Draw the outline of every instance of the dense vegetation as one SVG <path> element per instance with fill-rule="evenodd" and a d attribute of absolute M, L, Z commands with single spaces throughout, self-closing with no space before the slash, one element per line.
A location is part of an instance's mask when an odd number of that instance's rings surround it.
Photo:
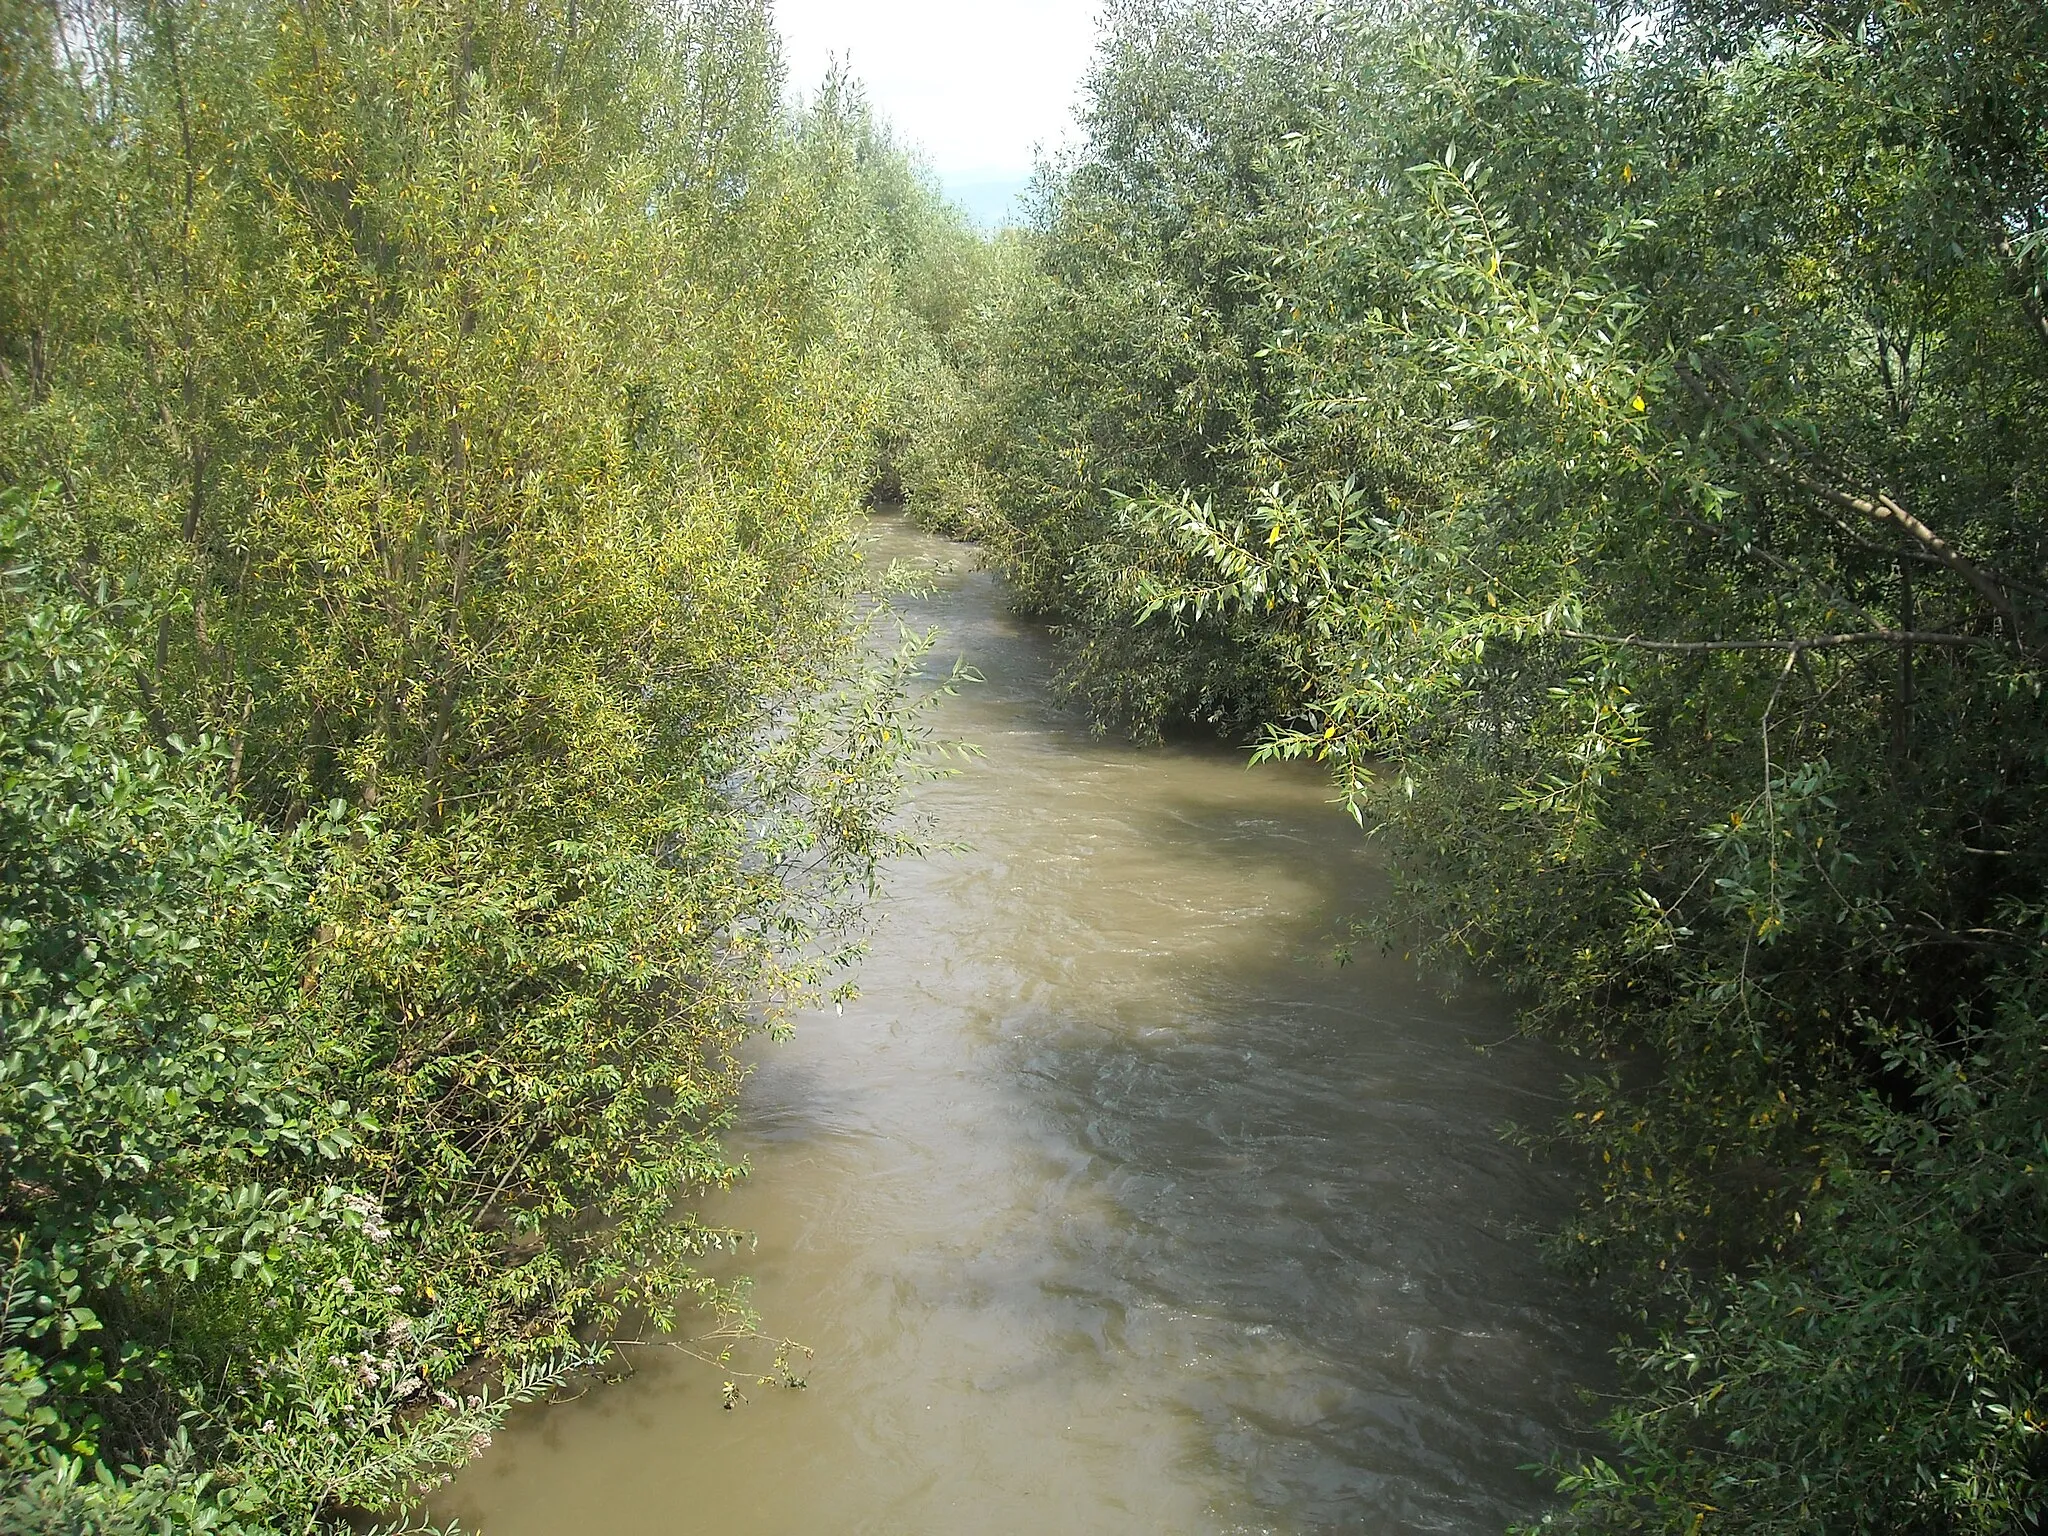
<path fill-rule="evenodd" d="M 310 0 L 0 0 L 0 1318 L 0 1528 L 12 1532 L 308 1530 L 400 1508 L 424 1475 L 470 1456 L 509 1400 L 544 1389 L 623 1322 L 735 1302 L 696 1267 L 725 1238 L 677 1202 L 736 1176 L 717 1139 L 738 1079 L 734 1046 L 831 982 L 876 861 L 896 847 L 894 789 L 918 731 L 854 604 L 856 515 L 890 454 L 910 461 L 954 394 L 945 330 L 980 250 L 841 80 L 792 112 L 761 0 L 360 5 Z"/>
<path fill-rule="evenodd" d="M 1046 171 L 974 432 L 996 445 L 988 538 L 1023 600 L 1067 636 L 1067 684 L 1103 723 L 1145 734 L 1187 717 L 1258 735 L 1265 753 L 1323 760 L 1396 863 L 1412 931 L 1507 977 L 1536 1027 L 1592 1062 L 1561 1135 L 1591 1162 L 1593 1193 L 1559 1247 L 1636 1309 L 1630 1389 L 1607 1420 L 1618 1455 L 1562 1471 L 1571 1502 L 1550 1529 L 1690 1532 L 2022 1532 L 2048 1515 L 2048 724 L 2041 699 L 2048 584 L 2048 11 L 2033 0 L 1456 0 L 1333 7 L 1250 0 L 1118 0 L 1088 89 L 1083 146 Z"/>
<path fill-rule="evenodd" d="M 1102 724 L 1144 736 L 1196 719 L 1327 766 L 1398 872 L 1408 934 L 1506 977 L 1531 1023 L 1590 1062 L 1560 1136 L 1594 1171 L 1583 1216 L 1557 1247 L 1639 1318 L 1608 1458 L 1564 1469 L 1560 1531 L 2018 1533 L 2048 1520 L 2048 718 L 2048 13 L 2032 0 L 1115 1 L 1086 99 L 1084 145 L 1042 176 L 1030 229 L 991 243 L 965 229 L 841 79 L 790 109 L 765 0 L 0 0 L 0 1530 L 312 1530 L 387 1514 L 623 1324 L 737 1302 L 698 1267 L 727 1238 L 683 1199 L 738 1173 L 719 1147 L 742 1039 L 833 983 L 918 736 L 854 603 L 856 511 L 875 497 L 984 538 L 1024 604 L 1061 628 L 1068 686 Z"/>

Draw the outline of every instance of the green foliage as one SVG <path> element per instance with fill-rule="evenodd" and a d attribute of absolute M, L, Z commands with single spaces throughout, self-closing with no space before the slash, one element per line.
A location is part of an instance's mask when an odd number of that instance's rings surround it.
<path fill-rule="evenodd" d="M 140 658 L 123 640 L 122 613 L 63 594 L 37 561 L 21 504 L 9 498 L 0 543 L 6 557 L 5 728 L 0 733 L 0 902 L 7 938 L 0 974 L 8 1053 L 0 1062 L 0 1173 L 5 1175 L 4 1338 L 0 1354 L 0 1456 L 13 1482 L 8 1529 L 235 1529 L 241 1515 L 318 1508 L 342 1487 L 298 1488 L 246 1465 L 217 1486 L 193 1472 L 192 1430 L 207 1438 L 248 1432 L 274 1402 L 303 1400 L 269 1379 L 280 1366 L 247 1343 L 289 1336 L 284 1312 L 301 1307 L 300 1351 L 355 1350 L 372 1326 L 398 1323 L 396 1272 L 377 1261 L 372 1198 L 352 1189 L 354 1152 L 378 1127 L 334 1095 L 335 1078 L 286 1017 L 304 898 L 289 846 L 242 818 L 219 793 L 226 762 L 211 745 L 159 747 L 138 712 L 120 708 Z M 395 1444 L 429 1433 L 426 1420 L 399 1433 L 393 1409 L 353 1379 L 328 1405 L 328 1434 L 365 1458 L 390 1455 L 403 1480 L 438 1458 L 412 1459 Z M 273 1422 L 252 1462 L 318 1455 L 318 1440 L 277 1434 Z M 230 1386 L 250 1424 L 239 1427 L 213 1406 Z M 110 1473 L 147 1446 L 158 1454 L 148 1472 Z M 392 1351 L 391 1371 L 419 1366 L 410 1348 Z"/>
<path fill-rule="evenodd" d="M 0 0 L 0 480 L 8 629 L 0 669 L 0 1262 L 7 1277 L 0 1416 L 8 1530 L 327 1529 L 394 1511 L 481 1445 L 508 1403 L 547 1391 L 621 1327 L 667 1323 L 698 1302 L 743 1317 L 738 1295 L 699 1273 L 701 1255 L 733 1241 L 682 1203 L 743 1173 L 717 1142 L 742 1075 L 736 1047 L 834 984 L 880 862 L 908 845 L 894 805 L 922 733 L 901 702 L 920 642 L 882 660 L 854 599 L 859 510 L 884 463 L 948 463 L 944 341 L 970 307 L 980 251 L 842 82 L 802 115 L 785 110 L 778 42 L 760 0 L 403 5 Z"/>
<path fill-rule="evenodd" d="M 2042 318 L 2048 36 L 2037 6 L 1426 5 L 1303 13 L 1163 1 L 1120 10 L 1095 78 L 1089 144 L 1046 178 L 1035 278 L 1017 307 L 1019 457 L 995 546 L 1029 603 L 1068 628 L 1081 689 L 1102 715 L 1144 731 L 1174 712 L 1266 722 L 1263 753 L 1322 761 L 1393 858 L 1411 928 L 1442 955 L 1484 962 L 1524 998 L 1527 1020 L 1589 1060 L 1563 1139 L 1589 1159 L 1594 1193 L 1558 1248 L 1639 1313 L 1635 1394 L 1611 1420 L 1624 1457 L 1570 1474 L 1565 1529 L 1792 1532 L 2034 1529 L 2048 1483 L 2039 1064 L 2048 549 L 2041 542 L 2048 329 Z"/>
<path fill-rule="evenodd" d="M 1869 1091 L 1826 1133 L 1854 1156 L 1839 1158 L 1805 1206 L 1806 1233 L 1794 1260 L 1762 1264 L 1736 1284 L 1692 1290 L 1680 1324 L 1652 1345 L 1627 1352 L 1646 1388 L 1611 1424 L 1627 1459 L 1617 1466 L 1595 1461 L 1564 1479 L 1580 1508 L 1559 1526 L 1690 1529 L 1696 1521 L 1729 1531 L 1856 1530 L 2007 1532 L 2037 1527 L 2045 1508 L 2039 1473 L 2047 1385 L 2035 1343 L 2048 1327 L 2039 1278 L 2048 1160 L 2044 1014 L 2037 977 L 2012 980 L 2005 1014 L 1957 1043 L 1916 1034 L 1891 1040 L 1886 1065 L 1915 1089 L 1903 1108 Z"/>
<path fill-rule="evenodd" d="M 222 804 L 209 781 L 210 751 L 156 747 L 138 717 L 108 707 L 125 690 L 121 672 L 132 661 L 86 603 L 53 604 L 21 560 L 25 532 L 16 513 L 0 534 L 7 555 L 4 755 L 0 758 L 5 924 L 0 990 L 10 1027 L 1 1087 L 8 1173 L 32 1248 L 103 1270 L 192 1278 L 201 1266 L 229 1262 L 237 1275 L 262 1272 L 280 1226 L 314 1219 L 262 1188 L 261 1170 L 275 1162 L 339 1156 L 353 1143 L 348 1105 L 324 1103 L 294 1068 L 291 1048 L 263 1027 L 264 987 L 275 967 L 265 952 L 266 932 L 294 890 L 273 842 Z M 67 1336 L 97 1323 L 62 1323 Z"/>
<path fill-rule="evenodd" d="M 877 269 L 876 317 L 888 327 L 884 405 L 876 431 L 876 474 L 868 495 L 878 505 L 900 506 L 925 527 L 956 533 L 979 533 L 993 493 L 984 464 L 998 452 L 990 433 L 983 397 L 1006 363 L 992 330 L 1016 248 L 982 238 L 944 198 L 925 166 L 894 142 L 887 125 L 875 116 L 858 83 L 834 71 L 807 106 L 803 131 L 817 152 L 833 156 L 834 177 L 853 194 L 847 217 Z"/>

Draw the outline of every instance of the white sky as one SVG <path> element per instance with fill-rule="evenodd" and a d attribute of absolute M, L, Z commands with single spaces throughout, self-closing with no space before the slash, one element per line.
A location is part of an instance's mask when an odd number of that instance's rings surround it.
<path fill-rule="evenodd" d="M 902 139 L 919 146 L 951 195 L 972 204 L 975 190 L 1021 185 L 1031 170 L 1034 144 L 1055 148 L 1067 134 L 1077 84 L 1092 55 L 1096 0 L 775 0 L 778 23 L 785 42 L 791 89 L 807 94 L 816 88 L 834 54 L 843 58 Z"/>

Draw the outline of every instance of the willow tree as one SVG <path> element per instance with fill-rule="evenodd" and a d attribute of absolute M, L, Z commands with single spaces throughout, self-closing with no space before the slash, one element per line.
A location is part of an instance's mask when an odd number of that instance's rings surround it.
<path fill-rule="evenodd" d="M 139 764 L 247 833 L 248 917 L 218 932 L 199 897 L 164 909 L 194 954 L 187 1035 L 260 1039 L 258 1104 L 289 1086 L 317 1131 L 211 1162 L 150 1211 L 11 1164 L 0 1219 L 28 1275 L 71 1277 L 10 1309 L 10 1368 L 60 1370 L 8 1407 L 10 1468 L 38 1458 L 52 1489 L 101 1465 L 144 1469 L 105 1498 L 167 1486 L 197 1510 L 300 1528 L 394 1500 L 426 1465 L 468 1454 L 478 1384 L 503 1376 L 526 1392 L 630 1313 L 666 1321 L 682 1299 L 735 1304 L 696 1264 L 729 1235 L 699 1226 L 677 1200 L 738 1175 L 716 1142 L 740 1075 L 733 1048 L 826 984 L 891 831 L 894 784 L 911 732 L 853 614 L 857 520 L 884 427 L 904 421 L 888 220 L 836 122 L 800 124 L 785 111 L 778 45 L 763 3 L 382 4 L 70 0 L 6 6 L 0 178 L 0 475 L 25 498 L 8 534 L 21 615 L 69 612 L 40 656 L 64 685 L 62 703 L 22 704 L 10 751 L 69 754 L 110 797 Z M 137 1072 L 167 1020 L 143 992 L 104 1038 L 0 1065 L 0 1145 L 19 1151 L 88 1104 L 50 1084 Z M 115 821 L 94 834 L 127 850 L 108 910 L 206 860 L 203 811 Z M 86 995 L 45 966 L 7 996 L 9 1038 Z M 271 1213 L 254 1247 L 221 1238 L 213 1198 Z M 177 1088 L 203 1121 L 194 1146 L 238 1145 L 235 1112 Z M 120 951 L 72 969 L 114 988 L 146 959 Z"/>
<path fill-rule="evenodd" d="M 1588 1054 L 1566 1138 L 1588 1154 L 1594 1194 L 1558 1246 L 1637 1308 L 1636 1393 L 1611 1420 L 1622 1455 L 1570 1471 L 1568 1528 L 1779 1531 L 2021 1531 L 2043 1510 L 2043 1170 L 2041 657 L 2048 606 L 2039 455 L 2048 384 L 2040 244 L 2048 234 L 2048 34 L 2037 6 L 1843 5 L 1419 6 L 1284 17 L 1207 4 L 1145 6 L 1141 38 L 1200 39 L 1219 78 L 1257 73 L 1246 59 L 1323 61 L 1273 75 L 1282 104 L 1229 138 L 1169 61 L 1099 78 L 1091 142 L 1048 184 L 1040 305 L 1074 309 L 1015 408 L 1033 431 L 1066 432 L 1103 473 L 1058 504 L 1024 484 L 1012 557 L 1110 674 L 1096 695 L 1174 709 L 1212 687 L 1202 648 L 1220 643 L 1271 680 L 1264 751 L 1323 760 L 1394 858 L 1415 932 L 1506 977 L 1537 1026 Z M 1248 330 L 1226 342 L 1183 323 L 1188 285 L 1158 279 L 1211 226 Z M 1122 317 L 1187 349 L 1180 372 L 1095 346 Z M 1212 177 L 1246 163 L 1261 197 L 1233 206 L 1183 170 L 1194 145 Z M 1242 375 L 1260 367 L 1228 421 L 1193 416 L 1202 380 Z M 1112 256 L 1071 264 L 1089 239 Z"/>

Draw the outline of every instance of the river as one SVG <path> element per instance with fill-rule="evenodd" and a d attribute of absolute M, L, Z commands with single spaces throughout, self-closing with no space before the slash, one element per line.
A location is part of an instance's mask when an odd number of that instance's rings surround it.
<path fill-rule="evenodd" d="M 793 1042 L 762 1047 L 733 1142 L 754 1175 L 705 1214 L 760 1235 L 744 1262 L 765 1326 L 814 1345 L 803 1389 L 753 1387 L 728 1411 L 716 1367 L 649 1349 L 631 1379 L 517 1417 L 436 1506 L 489 1536 L 1025 1536 L 1496 1532 L 1549 1502 L 1524 1465 L 1553 1454 L 1587 1413 L 1574 1384 L 1603 1379 L 1607 1321 L 1538 1260 L 1534 1234 L 1569 1210 L 1570 1180 L 1499 1140 L 1498 1126 L 1555 1116 L 1563 1064 L 1512 1033 L 1507 1007 L 1482 990 L 1449 997 L 1400 959 L 1364 947 L 1349 966 L 1332 963 L 1332 934 L 1385 892 L 1370 849 L 1314 771 L 1246 767 L 1242 752 L 1188 743 L 1140 751 L 1095 738 L 1050 700 L 1047 639 L 1012 616 L 972 551 L 878 517 L 875 555 L 930 568 L 931 595 L 898 604 L 915 624 L 939 628 L 935 676 L 961 654 L 986 677 L 941 706 L 938 730 L 986 753 L 918 794 L 939 838 L 967 845 L 895 869 L 856 1003 L 802 1019 Z"/>

